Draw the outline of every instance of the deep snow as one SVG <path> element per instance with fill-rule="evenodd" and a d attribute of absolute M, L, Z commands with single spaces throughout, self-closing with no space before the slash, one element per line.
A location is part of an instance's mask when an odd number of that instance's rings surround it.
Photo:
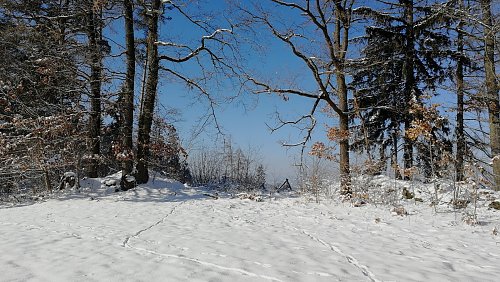
<path fill-rule="evenodd" d="M 330 200 L 316 203 L 307 197 L 290 194 L 263 198 L 263 202 L 234 198 L 222 193 L 219 199 L 205 196 L 206 189 L 186 187 L 174 181 L 158 179 L 128 192 L 113 193 L 110 179 L 85 181 L 82 193 L 61 193 L 55 198 L 25 206 L 3 206 L 0 210 L 0 281 L 291 281 L 497 281 L 500 274 L 500 235 L 495 235 L 492 229 L 500 227 L 500 212 L 486 209 L 483 203 L 478 210 L 481 224 L 471 226 L 463 222 L 459 212 L 443 211 L 436 214 L 427 202 L 400 201 L 409 212 L 409 216 L 395 216 L 388 205 L 354 207 L 348 202 Z"/>

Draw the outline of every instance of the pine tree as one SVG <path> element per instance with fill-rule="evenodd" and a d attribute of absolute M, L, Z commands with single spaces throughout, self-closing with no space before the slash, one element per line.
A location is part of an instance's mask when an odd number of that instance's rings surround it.
<path fill-rule="evenodd" d="M 393 166 L 397 168 L 398 142 L 401 136 L 404 142 L 403 149 L 404 168 L 408 169 L 413 166 L 414 156 L 414 141 L 407 137 L 406 133 L 411 127 L 414 120 L 418 118 L 410 111 L 413 104 L 422 105 L 422 99 L 426 93 L 434 94 L 436 84 L 446 79 L 448 71 L 443 61 L 447 59 L 449 39 L 439 25 L 448 21 L 441 8 L 451 4 L 446 3 L 435 6 L 425 2 L 421 5 L 415 5 L 413 1 L 401 1 L 397 2 L 380 2 L 388 10 L 376 10 L 365 6 L 355 11 L 370 20 L 376 25 L 367 27 L 365 40 L 367 44 L 363 51 L 364 56 L 356 66 L 352 86 L 355 90 L 356 111 L 365 121 L 364 125 L 369 136 L 384 150 L 385 146 L 392 146 L 391 157 Z M 358 137 L 357 148 L 369 147 L 375 145 L 370 141 L 368 145 Z M 399 135 L 400 127 L 404 128 L 404 133 Z"/>
<path fill-rule="evenodd" d="M 362 120 L 363 128 L 358 133 L 353 144 L 353 150 L 365 150 L 368 154 L 378 144 L 383 152 L 391 145 L 391 163 L 393 167 L 398 164 L 398 141 L 400 137 L 400 126 L 404 119 L 407 101 L 397 94 L 404 92 L 402 81 L 404 80 L 402 69 L 404 64 L 402 51 L 405 47 L 404 37 L 398 32 L 401 28 L 393 28 L 390 23 L 381 22 L 381 26 L 374 26 L 366 28 L 366 46 L 363 50 L 364 57 L 356 67 L 351 86 L 354 90 L 354 98 L 353 111 Z M 381 154 L 379 162 L 385 162 L 385 154 Z"/>
<path fill-rule="evenodd" d="M 263 165 L 261 164 L 259 164 L 256 169 L 255 182 L 257 188 L 265 189 L 266 179 L 266 173 Z"/>

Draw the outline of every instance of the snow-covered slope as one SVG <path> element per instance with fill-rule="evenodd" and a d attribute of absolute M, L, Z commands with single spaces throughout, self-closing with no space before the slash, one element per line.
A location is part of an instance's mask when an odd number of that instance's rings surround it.
<path fill-rule="evenodd" d="M 353 208 L 349 202 L 325 201 L 319 204 L 292 195 L 265 198 L 260 202 L 221 195 L 218 199 L 205 196 L 203 189 L 185 187 L 177 182 L 159 179 L 128 192 L 112 193 L 112 178 L 100 181 L 86 181 L 82 193 L 65 193 L 57 198 L 26 206 L 4 207 L 0 209 L 0 281 L 285 281 L 497 281 L 500 274 L 500 236 L 491 231 L 500 227 L 500 212 L 482 210 L 487 216 L 482 225 L 471 226 L 462 222 L 460 216 L 451 212 L 436 214 L 428 203 L 403 202 L 410 215 L 397 217 L 391 213 L 391 207 L 367 205 Z"/>

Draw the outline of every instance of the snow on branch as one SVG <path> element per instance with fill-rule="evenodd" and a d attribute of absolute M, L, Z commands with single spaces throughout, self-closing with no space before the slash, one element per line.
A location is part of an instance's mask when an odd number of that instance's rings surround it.
<path fill-rule="evenodd" d="M 214 40 L 219 42 L 223 44 L 228 44 L 220 40 L 216 39 L 216 35 L 225 32 L 232 33 L 232 30 L 228 29 L 216 29 L 212 34 L 208 35 L 202 36 L 201 41 L 201 45 L 194 49 L 193 49 L 188 46 L 175 43 L 171 42 L 166 42 L 158 41 L 154 43 L 158 45 L 165 46 L 176 47 L 189 49 L 191 52 L 185 56 L 177 57 L 173 57 L 166 55 L 159 56 L 159 60 L 167 60 L 167 61 L 179 63 L 188 61 L 199 54 L 203 51 L 208 51 L 212 56 L 213 54 L 206 46 L 206 40 Z M 214 58 L 219 59 L 218 57 L 211 56 Z"/>

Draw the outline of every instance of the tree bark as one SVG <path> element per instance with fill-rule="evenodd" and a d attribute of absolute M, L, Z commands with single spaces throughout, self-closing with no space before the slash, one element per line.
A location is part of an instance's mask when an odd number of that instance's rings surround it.
<path fill-rule="evenodd" d="M 336 58 L 342 63 L 337 64 L 336 69 L 337 93 L 339 100 L 338 107 L 340 111 L 339 116 L 339 128 L 342 133 L 349 133 L 348 94 L 344 65 L 346 57 L 349 41 L 349 27 L 350 25 L 348 9 L 337 0 L 335 13 L 336 19 L 336 24 L 334 34 L 334 41 L 333 48 L 336 54 Z M 340 193 L 343 195 L 351 196 L 352 192 L 351 187 L 349 148 L 349 134 L 347 134 L 339 141 L 340 157 Z M 343 34 L 341 31 L 343 28 Z"/>
<path fill-rule="evenodd" d="M 135 51 L 134 25 L 133 8 L 133 0 L 124 0 L 125 32 L 126 47 L 127 69 L 123 93 L 122 108 L 122 144 L 123 148 L 122 149 L 126 156 L 126 157 L 122 164 L 122 176 L 125 176 L 133 171 L 133 160 L 132 156 L 133 148 L 133 142 L 132 138 L 133 130 L 134 92 L 135 86 L 135 64 L 136 60 Z M 122 189 L 127 190 L 127 188 L 122 185 Z"/>
<path fill-rule="evenodd" d="M 96 22 L 101 19 L 90 6 L 87 18 L 87 34 L 89 42 L 90 58 L 90 88 L 91 92 L 90 103 L 89 137 L 91 157 L 88 172 L 88 176 L 92 178 L 98 177 L 100 149 L 101 108 L 101 87 L 102 65 L 102 58 L 99 44 L 100 32 L 100 24 Z"/>
<path fill-rule="evenodd" d="M 414 67 L 415 45 L 415 37 L 413 13 L 413 0 L 406 0 L 404 3 L 405 11 L 404 9 L 406 26 L 406 46 L 405 61 L 404 74 L 405 78 L 404 93 L 407 104 L 405 111 L 405 120 L 404 122 L 405 132 L 410 128 L 413 118 L 409 111 L 410 110 L 411 102 L 416 100 L 414 91 L 415 83 Z M 405 133 L 404 142 L 404 151 L 403 155 L 404 161 L 404 168 L 409 170 L 413 165 L 413 141 L 409 138 L 407 138 Z M 404 176 L 406 180 L 410 177 Z"/>
<path fill-rule="evenodd" d="M 156 43 L 158 40 L 158 25 L 161 2 L 161 0 L 153 0 L 152 10 L 149 15 L 147 43 L 148 53 L 148 73 L 142 105 L 141 111 L 139 117 L 139 126 L 137 146 L 137 171 L 136 180 L 138 184 L 145 183 L 149 180 L 148 167 L 147 161 L 149 156 L 150 136 L 155 102 L 157 89 L 159 67 L 158 48 Z"/>
<path fill-rule="evenodd" d="M 351 187 L 349 150 L 349 140 L 348 136 L 339 140 L 340 158 L 340 186 L 342 195 L 352 195 Z M 339 108 L 344 113 L 339 116 L 339 127 L 341 132 L 349 132 L 349 128 L 348 103 L 348 95 L 345 77 L 344 73 L 337 73 L 337 81 L 339 100 Z"/>
<path fill-rule="evenodd" d="M 464 21 L 460 19 L 457 29 L 457 46 L 458 56 L 457 63 L 457 69 L 455 74 L 457 87 L 457 104 L 456 127 L 455 131 L 457 139 L 456 158 L 455 173 L 456 171 L 456 181 L 464 181 L 464 156 L 466 149 L 465 137 L 464 132 L 464 68 L 463 55 L 464 47 L 463 34 L 462 30 L 464 26 Z M 460 0 L 460 8 L 463 8 L 463 2 L 464 1 Z"/>
<path fill-rule="evenodd" d="M 393 169 L 395 174 L 395 178 L 397 179 L 401 179 L 401 174 L 399 169 L 398 160 L 398 140 L 399 138 L 398 133 L 398 129 L 394 128 L 391 134 L 392 139 L 391 158 L 391 166 Z M 395 120 L 391 121 L 396 125 L 399 125 L 399 122 Z"/>
<path fill-rule="evenodd" d="M 494 190 L 500 191 L 500 117 L 499 94 L 499 88 L 497 80 L 496 82 L 494 44 L 495 46 L 495 31 L 493 27 L 493 22 L 491 8 L 491 0 L 480 0 L 484 25 L 484 59 L 485 71 L 487 104 L 489 117 L 490 137 L 490 141 L 491 153 L 493 160 Z"/>

